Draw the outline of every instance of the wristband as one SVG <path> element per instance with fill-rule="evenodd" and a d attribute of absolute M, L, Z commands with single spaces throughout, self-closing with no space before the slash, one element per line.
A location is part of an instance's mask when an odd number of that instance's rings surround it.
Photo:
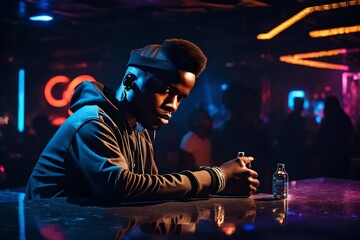
<path fill-rule="evenodd" d="M 210 174 L 211 178 L 210 194 L 215 194 L 220 192 L 224 190 L 225 186 L 225 178 L 222 173 L 220 168 L 218 167 L 214 167 L 202 166 L 198 169 L 201 170 L 205 170 Z"/>

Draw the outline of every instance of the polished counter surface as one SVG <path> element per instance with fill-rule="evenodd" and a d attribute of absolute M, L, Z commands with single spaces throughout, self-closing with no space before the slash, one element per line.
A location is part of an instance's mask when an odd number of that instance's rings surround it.
<path fill-rule="evenodd" d="M 19 190 L 0 190 L 0 239 L 151 239 L 281 239 L 317 240 L 328 239 L 360 239 L 360 181 L 318 178 L 291 182 L 288 200 L 272 200 L 269 194 L 256 194 L 250 198 L 234 197 L 217 197 L 202 199 L 193 199 L 182 202 L 177 201 L 142 203 L 132 203 L 113 206 L 101 206 L 64 198 L 32 201 L 23 201 L 24 194 Z"/>

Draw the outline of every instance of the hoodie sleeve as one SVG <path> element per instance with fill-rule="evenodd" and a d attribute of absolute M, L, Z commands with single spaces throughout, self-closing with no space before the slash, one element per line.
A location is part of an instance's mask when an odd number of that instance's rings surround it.
<path fill-rule="evenodd" d="M 207 171 L 198 171 L 194 172 L 186 171 L 178 173 L 160 175 L 156 174 L 140 174 L 134 173 L 129 170 L 129 162 L 125 154 L 121 150 L 121 143 L 117 137 L 116 130 L 99 119 L 92 119 L 80 127 L 69 149 L 76 166 L 88 182 L 92 190 L 93 195 L 103 200 L 112 202 L 117 201 L 148 200 L 177 199 L 188 197 L 202 196 L 208 193 L 211 183 L 211 177 Z"/>

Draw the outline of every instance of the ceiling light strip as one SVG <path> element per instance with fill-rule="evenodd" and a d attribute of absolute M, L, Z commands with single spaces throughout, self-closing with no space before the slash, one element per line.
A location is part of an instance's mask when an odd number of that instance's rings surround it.
<path fill-rule="evenodd" d="M 280 57 L 280 61 L 288 63 L 298 65 L 302 65 L 317 68 L 329 69 L 336 70 L 340 70 L 345 71 L 349 70 L 349 67 L 347 65 L 335 64 L 318 61 L 309 60 L 305 59 L 299 59 L 295 58 L 291 55 L 285 55 L 287 56 L 282 56 Z"/>
<path fill-rule="evenodd" d="M 360 25 L 353 25 L 355 26 L 350 26 L 342 27 L 327 29 L 311 31 L 309 32 L 309 36 L 313 38 L 325 37 L 343 34 L 348 34 L 358 32 L 360 32 Z"/>
<path fill-rule="evenodd" d="M 360 48 L 351 48 L 349 49 L 343 48 L 339 49 L 335 49 L 322 51 L 305 53 L 301 53 L 290 55 L 286 55 L 279 57 L 280 61 L 292 64 L 309 66 L 312 67 L 318 68 L 322 68 L 347 71 L 349 68 L 349 66 L 345 65 L 329 63 L 325 62 L 309 60 L 308 59 L 312 58 L 316 58 L 332 56 L 343 54 L 360 52 Z"/>
<path fill-rule="evenodd" d="M 268 40 L 272 38 L 302 19 L 314 12 L 325 11 L 341 8 L 353 6 L 360 5 L 360 0 L 352 0 L 354 1 L 349 1 L 341 2 L 337 3 L 327 4 L 316 6 L 308 7 L 302 10 L 290 18 L 280 24 L 268 32 L 266 33 L 261 33 L 257 35 L 257 39 L 260 40 Z"/>
<path fill-rule="evenodd" d="M 338 54 L 343 54 L 347 53 L 347 49 L 343 48 L 341 49 L 337 49 L 322 51 L 315 52 L 303 53 L 302 53 L 291 55 L 295 58 L 299 59 L 316 58 L 331 56 L 340 55 Z"/>

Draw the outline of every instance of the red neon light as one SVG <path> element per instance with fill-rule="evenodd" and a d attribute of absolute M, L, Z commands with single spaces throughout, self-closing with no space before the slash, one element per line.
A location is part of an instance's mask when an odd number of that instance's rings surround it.
<path fill-rule="evenodd" d="M 70 101 L 72 95 L 76 87 L 82 82 L 86 80 L 87 80 L 91 82 L 97 81 L 92 76 L 88 75 L 81 75 L 77 77 L 70 82 L 70 79 L 66 76 L 62 75 L 58 75 L 53 77 L 49 80 L 45 86 L 44 90 L 44 94 L 45 98 L 50 105 L 56 107 L 63 107 L 67 105 Z M 66 84 L 69 83 L 67 87 L 62 94 L 62 98 L 61 99 L 57 99 L 52 95 L 52 91 L 55 85 L 58 84 Z"/>
<path fill-rule="evenodd" d="M 65 117 L 57 117 L 51 121 L 52 125 L 56 126 L 60 126 L 66 119 Z"/>
<path fill-rule="evenodd" d="M 71 97 L 76 87 L 81 83 L 86 80 L 91 81 L 89 82 L 94 82 L 96 81 L 92 76 L 88 75 L 80 75 L 72 80 L 68 86 L 68 88 L 64 91 L 63 95 L 63 99 L 64 98 L 68 100 L 69 103 L 71 98 Z"/>
<path fill-rule="evenodd" d="M 70 79 L 67 77 L 62 75 L 58 75 L 53 77 L 46 83 L 44 90 L 44 94 L 45 98 L 49 104 L 55 107 L 62 107 L 66 105 L 68 103 L 64 97 L 61 98 L 63 99 L 58 99 L 54 98 L 52 94 L 52 90 L 55 85 L 59 83 L 66 83 L 70 82 Z"/>

